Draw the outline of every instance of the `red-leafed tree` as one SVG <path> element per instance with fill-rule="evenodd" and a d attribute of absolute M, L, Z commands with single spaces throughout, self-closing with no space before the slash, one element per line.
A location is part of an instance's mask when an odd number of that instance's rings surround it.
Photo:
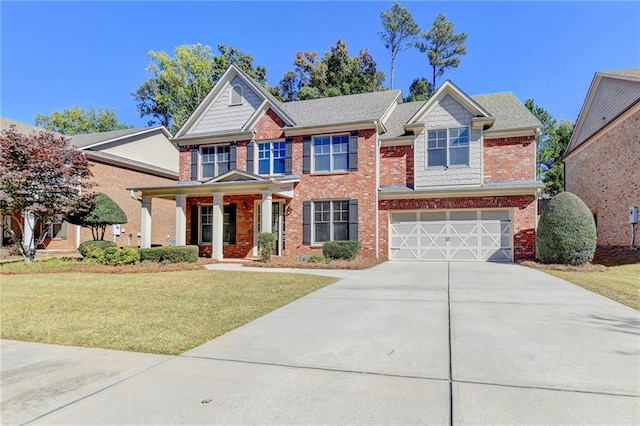
<path fill-rule="evenodd" d="M 49 225 L 61 221 L 72 212 L 92 205 L 93 194 L 88 191 L 91 186 L 89 179 L 92 175 L 89 168 L 89 164 L 84 154 L 70 147 L 66 137 L 48 131 L 44 131 L 26 135 L 17 132 L 14 125 L 0 133 L 0 218 L 3 228 L 9 232 L 11 239 L 27 262 L 33 261 L 37 248 L 46 238 Z M 5 220 L 5 216 L 11 216 L 11 222 L 19 225 L 19 232 L 14 231 Z M 45 231 L 36 237 L 35 224 L 39 224 Z"/>

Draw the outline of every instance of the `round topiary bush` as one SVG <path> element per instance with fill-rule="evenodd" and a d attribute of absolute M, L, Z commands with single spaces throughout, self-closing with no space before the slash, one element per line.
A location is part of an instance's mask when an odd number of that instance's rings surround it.
<path fill-rule="evenodd" d="M 592 214 L 588 208 L 580 198 L 574 194 L 566 192 L 562 192 L 551 199 L 546 206 L 539 222 L 536 240 L 539 258 L 544 263 L 574 265 L 583 265 L 592 261 L 595 252 L 597 241 L 597 236 L 595 224 Z"/>

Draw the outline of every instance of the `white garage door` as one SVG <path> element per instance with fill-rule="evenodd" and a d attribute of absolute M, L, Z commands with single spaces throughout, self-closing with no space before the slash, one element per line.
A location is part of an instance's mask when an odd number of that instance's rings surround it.
<path fill-rule="evenodd" d="M 390 258 L 396 260 L 427 260 L 512 261 L 512 228 L 509 210 L 453 210 L 446 211 L 397 212 L 391 213 L 390 240 Z"/>

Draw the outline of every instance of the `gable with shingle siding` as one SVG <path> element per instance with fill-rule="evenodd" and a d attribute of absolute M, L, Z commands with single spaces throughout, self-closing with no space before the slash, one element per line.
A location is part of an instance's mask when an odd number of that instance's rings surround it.
<path fill-rule="evenodd" d="M 213 133 L 227 130 L 230 131 L 239 131 L 247 121 L 259 107 L 264 100 L 264 98 L 254 91 L 240 78 L 237 76 L 221 90 L 219 97 L 215 100 L 197 123 L 188 131 L 187 135 L 198 134 Z M 231 87 L 238 85 L 242 88 L 242 104 L 238 105 L 231 105 L 230 99 L 231 93 Z"/>

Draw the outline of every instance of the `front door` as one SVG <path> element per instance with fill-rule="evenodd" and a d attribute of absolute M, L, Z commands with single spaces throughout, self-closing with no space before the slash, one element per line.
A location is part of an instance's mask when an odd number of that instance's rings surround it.
<path fill-rule="evenodd" d="M 277 255 L 281 255 L 284 250 L 284 241 L 283 237 L 284 233 L 284 226 L 283 201 L 272 201 L 272 233 L 276 235 L 276 240 L 274 254 Z M 256 227 L 255 225 L 256 232 L 254 238 L 254 246 L 256 246 L 256 255 L 258 255 L 257 250 L 257 235 L 261 232 L 261 201 L 257 201 L 255 205 L 255 219 Z"/>

